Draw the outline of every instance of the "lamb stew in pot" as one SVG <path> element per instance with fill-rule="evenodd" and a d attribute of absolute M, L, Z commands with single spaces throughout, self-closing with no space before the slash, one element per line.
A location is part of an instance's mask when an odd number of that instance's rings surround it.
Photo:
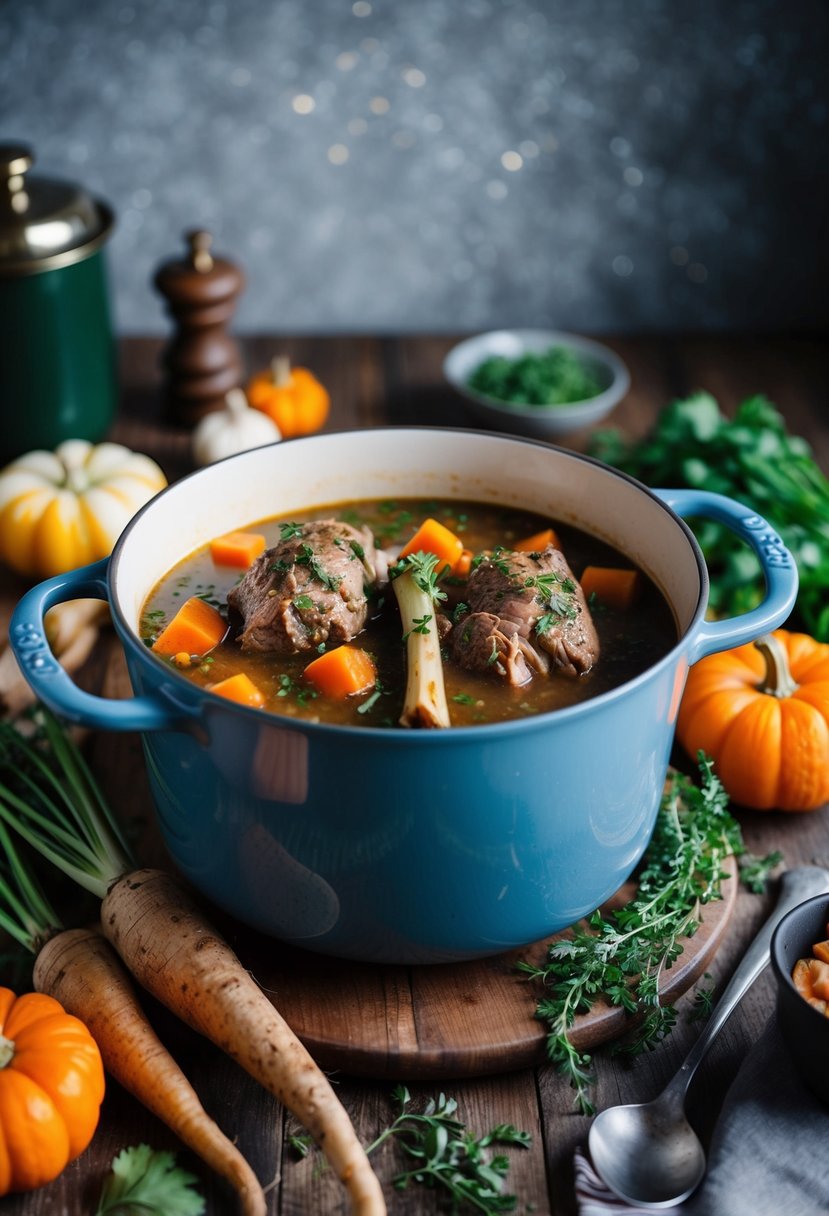
<path fill-rule="evenodd" d="M 575 527 L 523 511 L 474 502 L 402 500 L 343 503 L 251 525 L 246 531 L 223 536 L 181 562 L 154 588 L 143 609 L 140 632 L 146 645 L 197 685 L 244 704 L 301 719 L 371 727 L 436 727 L 480 725 L 550 711 L 584 701 L 630 680 L 662 657 L 677 641 L 677 629 L 667 602 L 651 580 L 624 555 Z"/>

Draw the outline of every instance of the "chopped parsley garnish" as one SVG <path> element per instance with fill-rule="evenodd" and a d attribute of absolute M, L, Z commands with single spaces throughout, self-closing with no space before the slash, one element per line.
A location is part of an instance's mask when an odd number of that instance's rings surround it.
<path fill-rule="evenodd" d="M 281 698 L 287 697 L 290 693 L 294 691 L 296 687 L 295 683 L 289 675 L 283 673 L 279 678 L 280 687 L 276 695 Z"/>
<path fill-rule="evenodd" d="M 406 641 L 411 634 L 418 634 L 425 635 L 430 633 L 429 622 L 433 619 L 432 614 L 427 614 L 419 618 L 414 618 L 412 622 L 412 628 L 402 636 L 402 641 Z"/>
<path fill-rule="evenodd" d="M 487 661 L 488 666 L 493 664 L 498 660 L 499 654 L 496 638 L 492 637 L 492 649 Z"/>
<path fill-rule="evenodd" d="M 556 622 L 557 618 L 555 614 L 551 612 L 547 612 L 540 617 L 537 622 L 535 627 L 538 634 L 543 634 L 548 632 Z"/>
<path fill-rule="evenodd" d="M 288 522 L 279 524 L 280 532 L 280 537 L 282 541 L 287 541 L 303 534 L 303 526 L 295 522 Z"/>
<path fill-rule="evenodd" d="M 537 589 L 536 601 L 548 610 L 540 619 L 536 626 L 537 632 L 542 633 L 548 631 L 552 623 L 551 618 L 560 618 L 573 619 L 578 615 L 578 609 L 574 599 L 576 587 L 572 579 L 554 572 L 527 577 L 524 581 L 524 587 Z"/>
<path fill-rule="evenodd" d="M 497 546 L 493 551 L 490 558 L 491 564 L 509 579 L 512 580 L 516 577 L 507 560 L 501 555 L 510 552 L 501 546 Z"/>
<path fill-rule="evenodd" d="M 540 352 L 527 352 L 515 358 L 500 355 L 487 358 L 474 370 L 468 381 L 469 387 L 487 396 L 511 403 L 543 406 L 567 404 L 593 398 L 601 391 L 601 386 L 582 356 L 566 347 L 551 345 L 547 350 Z"/>
<path fill-rule="evenodd" d="M 296 564 L 307 566 L 322 585 L 329 590 L 337 590 L 342 582 L 342 577 L 329 574 L 321 564 L 311 547 L 307 544 L 301 544 L 295 560 Z"/>
<path fill-rule="evenodd" d="M 279 688 L 275 696 L 282 698 L 294 695 L 299 706 L 305 707 L 308 701 L 314 699 L 319 695 L 317 691 L 309 687 L 297 684 L 286 672 L 279 676 Z"/>
<path fill-rule="evenodd" d="M 452 614 L 453 623 L 457 624 L 469 611 L 469 605 L 463 602 L 459 602 L 455 607 Z"/>
<path fill-rule="evenodd" d="M 401 559 L 390 568 L 390 576 L 393 580 L 409 570 L 412 574 L 413 580 L 419 589 L 429 595 L 433 602 L 437 603 L 446 599 L 446 593 L 438 587 L 438 580 L 436 569 L 440 560 L 436 555 L 417 551 Z"/>
<path fill-rule="evenodd" d="M 384 690 L 379 681 L 377 681 L 374 689 L 364 702 L 357 707 L 357 712 L 362 715 L 368 714 L 377 702 Z"/>
<path fill-rule="evenodd" d="M 162 609 L 153 609 L 142 614 L 141 627 L 141 631 L 147 644 L 151 646 L 163 627 L 166 619 L 166 612 Z"/>
<path fill-rule="evenodd" d="M 458 693 L 451 698 L 453 702 L 463 705 L 472 705 L 476 704 L 476 698 L 468 693 Z"/>
<path fill-rule="evenodd" d="M 365 551 L 363 546 L 358 541 L 351 540 L 349 544 L 352 551 L 361 561 L 365 559 Z"/>

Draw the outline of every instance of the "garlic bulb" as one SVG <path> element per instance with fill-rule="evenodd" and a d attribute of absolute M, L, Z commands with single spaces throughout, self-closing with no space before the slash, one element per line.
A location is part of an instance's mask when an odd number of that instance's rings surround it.
<path fill-rule="evenodd" d="M 281 433 L 275 423 L 263 413 L 248 406 L 247 397 L 242 389 L 237 388 L 227 392 L 225 408 L 206 415 L 195 427 L 192 438 L 193 459 L 197 465 L 206 465 L 236 453 L 275 442 L 281 439 Z"/>

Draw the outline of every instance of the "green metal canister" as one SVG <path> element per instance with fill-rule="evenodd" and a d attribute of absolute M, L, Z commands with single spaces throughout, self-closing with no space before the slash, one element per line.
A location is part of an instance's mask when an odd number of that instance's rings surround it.
<path fill-rule="evenodd" d="M 71 183 L 26 175 L 34 160 L 28 146 L 0 144 L 0 465 L 35 448 L 51 449 L 67 438 L 83 438 L 95 442 L 104 437 L 114 417 L 117 401 L 114 341 L 103 247 L 113 228 L 112 209 Z"/>

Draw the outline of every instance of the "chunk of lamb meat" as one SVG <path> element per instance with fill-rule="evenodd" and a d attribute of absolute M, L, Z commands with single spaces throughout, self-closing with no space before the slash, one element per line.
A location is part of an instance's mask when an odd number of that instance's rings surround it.
<path fill-rule="evenodd" d="M 362 630 L 368 615 L 366 588 L 375 584 L 375 545 L 369 529 L 357 529 L 342 521 L 330 519 L 283 526 L 283 539 L 256 560 L 239 583 L 228 593 L 229 608 L 243 618 L 238 640 L 244 652 L 292 654 L 315 650 L 323 643 L 336 644 L 348 642 Z"/>
<path fill-rule="evenodd" d="M 550 545 L 541 552 L 529 553 L 500 550 L 483 560 L 469 576 L 465 597 L 469 611 L 456 622 L 450 639 L 455 660 L 467 670 L 484 670 L 491 667 L 511 684 L 519 686 L 531 680 L 533 671 L 548 674 L 551 662 L 555 669 L 573 677 L 588 672 L 599 657 L 599 641 L 584 595 L 562 552 Z"/>

